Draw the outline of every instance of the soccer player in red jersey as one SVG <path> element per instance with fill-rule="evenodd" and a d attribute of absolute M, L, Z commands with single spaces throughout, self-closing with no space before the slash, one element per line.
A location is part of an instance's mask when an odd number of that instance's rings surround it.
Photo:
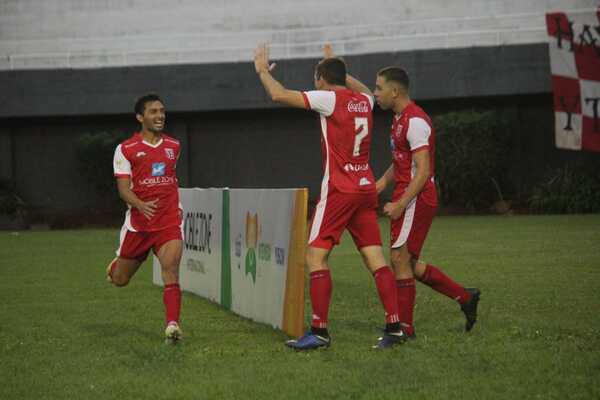
<path fill-rule="evenodd" d="M 178 281 L 179 277 L 179 266 L 182 254 L 182 210 L 179 201 L 176 165 L 180 152 L 180 142 L 163 132 L 166 118 L 164 102 L 156 95 L 150 94 L 139 98 L 135 105 L 135 115 L 141 126 L 141 130 L 117 146 L 114 155 L 114 172 L 120 197 L 128 206 L 123 227 L 120 234 L 120 244 L 116 253 L 117 257 L 107 266 L 107 280 L 117 286 L 126 286 L 148 255 L 151 249 L 157 256 L 161 266 L 161 273 L 164 284 L 163 298 L 166 314 L 166 325 L 165 334 L 167 342 L 174 343 L 181 338 L 181 330 L 179 324 L 181 293 Z"/>
<path fill-rule="evenodd" d="M 409 338 L 414 338 L 413 312 L 415 301 L 415 278 L 440 293 L 445 295 L 458 302 L 466 318 L 466 331 L 470 331 L 477 320 L 477 307 L 481 292 L 475 288 L 465 288 L 454 281 L 435 266 L 419 260 L 420 253 L 436 212 L 437 204 L 437 195 L 434 177 L 435 132 L 429 116 L 409 98 L 409 77 L 403 69 L 396 67 L 388 67 L 379 71 L 376 80 L 375 98 L 380 107 L 385 110 L 391 109 L 395 113 L 390 136 L 393 162 L 376 184 L 378 193 L 382 192 L 388 184 L 395 184 L 392 201 L 384 205 L 384 213 L 391 218 L 391 260 L 397 282 L 400 319 L 404 331 Z"/>
<path fill-rule="evenodd" d="M 334 58 L 322 60 L 316 67 L 314 79 L 316 90 L 304 92 L 288 90 L 270 75 L 275 64 L 270 64 L 266 46 L 259 46 L 255 52 L 255 69 L 266 91 L 273 101 L 292 107 L 312 110 L 320 114 L 323 164 L 323 177 L 320 197 L 311 225 L 306 256 L 306 262 L 310 271 L 310 295 L 312 307 L 311 330 L 299 339 L 286 342 L 287 346 L 299 350 L 307 350 L 329 346 L 331 341 L 328 330 L 328 314 L 332 288 L 328 257 L 333 247 L 338 243 L 344 230 L 348 229 L 367 267 L 373 274 L 380 298 L 385 310 L 386 331 L 375 347 L 384 348 L 403 342 L 405 337 L 398 320 L 398 303 L 393 272 L 386 262 L 383 254 L 376 212 L 378 203 L 374 177 L 369 165 L 372 119 L 373 98 L 367 94 L 350 90 L 346 86 L 346 67 L 342 60 Z"/>

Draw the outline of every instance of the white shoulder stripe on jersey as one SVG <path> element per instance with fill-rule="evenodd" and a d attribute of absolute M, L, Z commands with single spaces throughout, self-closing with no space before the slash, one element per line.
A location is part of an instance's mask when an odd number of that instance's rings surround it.
<path fill-rule="evenodd" d="M 140 143 L 142 142 L 140 141 L 137 141 L 124 145 L 125 148 L 128 148 L 139 144 Z"/>
<path fill-rule="evenodd" d="M 413 117 L 409 119 L 409 125 L 407 135 L 407 139 L 409 143 L 411 151 L 420 147 L 429 145 L 429 138 L 431 134 L 431 128 L 429 124 L 423 118 L 417 117 Z"/>
<path fill-rule="evenodd" d="M 130 161 L 126 158 L 122 150 L 122 145 L 120 144 L 116 147 L 113 159 L 113 168 L 114 174 L 119 175 L 132 175 L 131 165 Z"/>
<path fill-rule="evenodd" d="M 312 110 L 317 112 L 324 116 L 328 117 L 332 115 L 335 109 L 336 99 L 336 95 L 334 91 L 315 90 L 304 92 L 309 102 L 309 105 Z"/>

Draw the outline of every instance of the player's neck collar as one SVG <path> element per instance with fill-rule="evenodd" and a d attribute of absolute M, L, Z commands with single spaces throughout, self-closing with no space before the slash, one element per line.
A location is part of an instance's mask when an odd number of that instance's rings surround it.
<path fill-rule="evenodd" d="M 153 148 L 156 148 L 160 146 L 163 142 L 163 138 L 161 136 L 161 138 L 157 143 L 153 144 L 149 142 L 148 142 L 142 138 L 142 143 L 149 146 Z"/>
<path fill-rule="evenodd" d="M 414 104 L 412 100 L 409 100 L 407 104 L 405 106 L 400 112 L 396 113 L 395 113 L 394 117 L 397 119 L 401 117 L 406 111 L 406 110 Z"/>
<path fill-rule="evenodd" d="M 150 147 L 155 148 L 159 147 L 163 142 L 163 136 L 161 133 L 160 138 L 155 144 L 153 144 L 145 140 L 143 134 L 142 136 L 142 132 L 140 132 L 138 133 L 143 144 L 144 144 Z"/>

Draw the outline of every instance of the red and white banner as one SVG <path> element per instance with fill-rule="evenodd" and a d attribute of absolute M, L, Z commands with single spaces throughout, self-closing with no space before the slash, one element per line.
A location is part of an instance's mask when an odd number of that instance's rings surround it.
<path fill-rule="evenodd" d="M 556 12 L 546 14 L 546 22 L 549 39 L 549 46 L 555 116 L 555 135 L 556 147 L 565 149 L 595 151 L 600 153 L 600 6 L 598 9 L 580 10 L 569 12 Z"/>

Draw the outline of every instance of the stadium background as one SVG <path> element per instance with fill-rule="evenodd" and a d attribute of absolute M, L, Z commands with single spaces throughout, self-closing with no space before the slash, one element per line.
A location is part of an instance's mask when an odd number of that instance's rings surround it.
<path fill-rule="evenodd" d="M 83 133 L 132 132 L 138 127 L 132 113 L 134 98 L 149 91 L 163 95 L 168 109 L 167 131 L 181 140 L 185 149 L 178 167 L 182 187 L 309 187 L 312 202 L 318 194 L 321 172 L 321 161 L 317 117 L 303 111 L 278 108 L 267 99 L 250 63 L 253 48 L 260 42 L 271 43 L 273 59 L 279 64 L 275 75 L 289 88 L 312 89 L 312 73 L 324 41 L 333 42 L 335 52 L 345 57 L 350 72 L 372 86 L 377 69 L 392 64 L 404 66 L 413 78 L 412 96 L 432 114 L 468 108 L 517 108 L 519 124 L 512 127 L 515 138 L 509 154 L 512 192 L 518 193 L 539 179 L 550 168 L 570 161 L 594 158 L 594 154 L 555 149 L 549 62 L 544 14 L 550 10 L 595 8 L 596 0 L 509 1 L 357 1 L 253 1 L 172 1 L 14 0 L 0 3 L 0 179 L 16 182 L 15 191 L 42 221 L 92 221 L 120 215 L 122 206 L 115 202 L 117 192 L 101 193 L 77 168 L 76 141 Z M 376 110 L 372 164 L 377 175 L 389 165 L 388 131 L 391 115 Z"/>

